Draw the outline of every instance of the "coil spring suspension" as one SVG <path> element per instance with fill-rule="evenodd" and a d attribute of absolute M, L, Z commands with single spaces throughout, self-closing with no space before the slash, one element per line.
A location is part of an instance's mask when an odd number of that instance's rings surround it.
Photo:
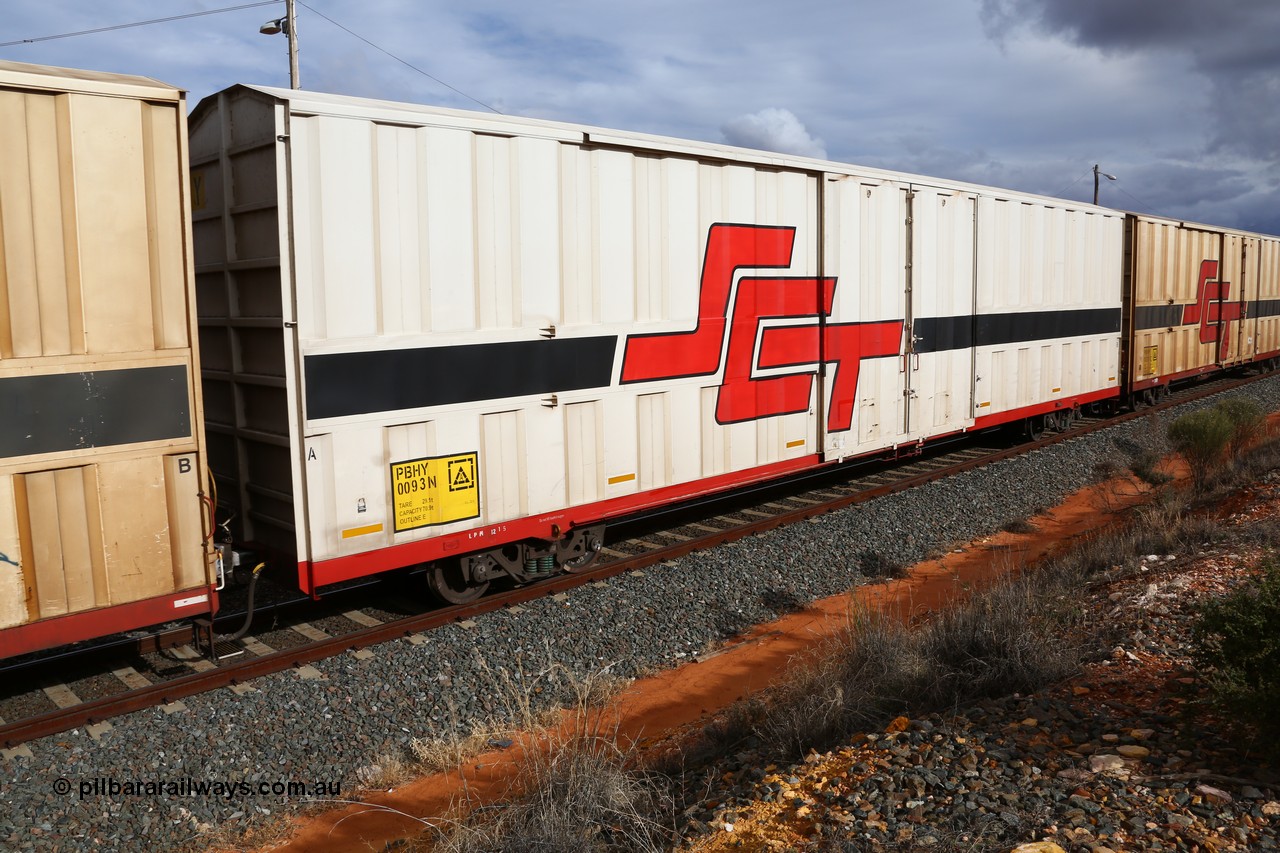
<path fill-rule="evenodd" d="M 535 574 L 550 573 L 554 572 L 556 567 L 554 555 L 547 555 L 526 557 L 524 564 L 524 569 L 527 574 Z"/>

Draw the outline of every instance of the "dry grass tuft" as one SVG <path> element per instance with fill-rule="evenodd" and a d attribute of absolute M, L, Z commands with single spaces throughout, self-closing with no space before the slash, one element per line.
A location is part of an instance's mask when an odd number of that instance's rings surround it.
<path fill-rule="evenodd" d="M 1071 603 L 1066 576 L 1034 573 L 979 593 L 966 602 L 948 607 L 915 628 L 903 619 L 856 607 L 851 609 L 847 627 L 807 658 L 796 662 L 790 681 L 745 703 L 743 710 L 726 716 L 715 736 L 721 739 L 733 731 L 740 740 L 744 724 L 771 751 L 797 757 L 812 749 L 823 750 L 858 732 L 878 729 L 895 716 L 943 710 L 976 699 L 1020 691 L 1031 691 L 1066 676 L 1078 666 L 1087 643 L 1080 637 L 1082 612 Z"/>
<path fill-rule="evenodd" d="M 1014 534 L 1027 534 L 1035 532 L 1037 528 L 1028 518 L 1018 518 L 1008 521 L 1000 527 L 1002 531 Z"/>
<path fill-rule="evenodd" d="M 668 783 L 641 768 L 636 754 L 619 744 L 616 715 L 606 707 L 627 683 L 602 672 L 585 679 L 568 681 L 575 699 L 564 719 L 555 728 L 538 728 L 525 736 L 523 757 L 508 800 L 479 808 L 439 832 L 430 849 L 452 853 L 494 853 L 537 850 L 552 853 L 594 853 L 598 851 L 665 851 L 673 837 L 674 813 Z M 510 707 L 528 712 L 532 706 L 526 684 L 516 677 L 499 680 Z"/>

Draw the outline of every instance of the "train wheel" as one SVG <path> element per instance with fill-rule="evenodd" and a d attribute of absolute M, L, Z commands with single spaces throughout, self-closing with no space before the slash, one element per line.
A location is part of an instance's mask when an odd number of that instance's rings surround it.
<path fill-rule="evenodd" d="M 560 566 L 565 572 L 574 573 L 584 571 L 595 562 L 603 543 L 604 525 L 575 531 L 573 537 L 559 549 Z"/>
<path fill-rule="evenodd" d="M 569 573 L 574 573 L 584 571 L 594 563 L 598 555 L 598 551 L 589 551 L 577 557 L 568 559 L 562 564 L 562 568 Z"/>
<path fill-rule="evenodd" d="M 432 594 L 441 601 L 447 604 L 465 604 L 476 600 L 486 592 L 490 582 L 474 583 L 463 574 L 461 562 L 456 560 L 437 561 L 427 568 L 427 585 Z"/>
<path fill-rule="evenodd" d="M 1026 434 L 1031 440 L 1036 441 L 1040 440 L 1043 436 L 1045 431 L 1045 417 L 1042 415 L 1038 415 L 1027 418 L 1025 422 L 1024 430 Z"/>

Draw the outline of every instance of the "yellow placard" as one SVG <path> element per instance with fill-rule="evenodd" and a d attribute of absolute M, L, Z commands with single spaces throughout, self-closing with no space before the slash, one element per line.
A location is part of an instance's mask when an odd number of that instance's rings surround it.
<path fill-rule="evenodd" d="M 1146 346 L 1143 351 L 1143 364 L 1142 375 L 1155 375 L 1157 371 L 1158 352 L 1159 346 Z"/>
<path fill-rule="evenodd" d="M 191 207 L 193 211 L 201 211 L 205 209 L 207 205 L 207 199 L 205 175 L 204 171 L 193 171 L 190 175 L 191 203 Z"/>
<path fill-rule="evenodd" d="M 463 454 L 424 458 L 392 463 L 390 467 L 392 501 L 394 510 L 394 531 L 398 532 L 479 517 L 478 452 Z"/>

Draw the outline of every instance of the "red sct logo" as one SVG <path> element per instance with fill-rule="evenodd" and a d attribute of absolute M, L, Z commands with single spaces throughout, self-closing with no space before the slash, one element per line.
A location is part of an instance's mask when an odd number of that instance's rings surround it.
<path fill-rule="evenodd" d="M 807 411 L 818 365 L 833 364 L 827 428 L 830 432 L 850 430 L 861 359 L 894 356 L 900 354 L 903 320 L 862 323 L 825 323 L 832 309 L 836 278 L 743 275 L 733 287 L 738 271 L 781 270 L 791 266 L 795 227 L 730 224 L 715 224 L 709 231 L 700 286 L 697 323 L 692 331 L 635 335 L 627 337 L 620 380 L 623 384 L 713 375 L 725 364 L 715 412 L 717 423 L 726 424 Z M 791 371 L 754 377 L 754 371 Z"/>
<path fill-rule="evenodd" d="M 1228 357 L 1230 350 L 1231 322 L 1243 318 L 1242 303 L 1228 301 L 1231 283 L 1218 280 L 1219 264 L 1218 260 L 1202 260 L 1197 287 L 1197 302 L 1183 307 L 1182 325 L 1199 323 L 1199 341 L 1203 344 L 1221 341 L 1220 358 Z"/>

